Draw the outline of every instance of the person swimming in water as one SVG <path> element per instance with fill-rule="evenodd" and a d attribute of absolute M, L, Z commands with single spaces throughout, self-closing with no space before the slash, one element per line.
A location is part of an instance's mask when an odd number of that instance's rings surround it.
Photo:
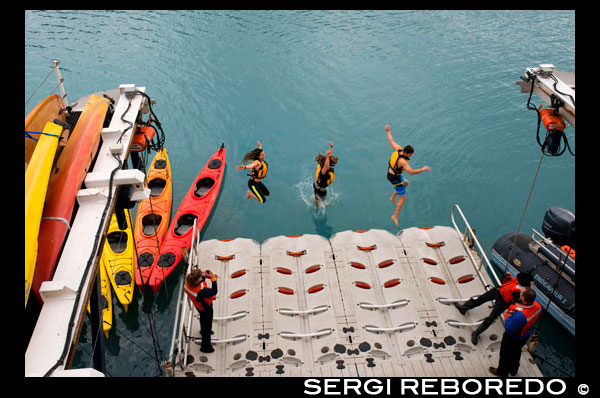
<path fill-rule="evenodd" d="M 329 142 L 330 147 L 325 156 L 320 153 L 314 158 L 318 165 L 317 166 L 315 180 L 313 184 L 315 206 L 318 207 L 320 202 L 324 202 L 327 191 L 327 187 L 333 182 L 335 177 L 333 167 L 338 163 L 338 157 L 333 156 L 333 143 Z"/>
<path fill-rule="evenodd" d="M 246 195 L 246 199 L 252 197 L 260 203 L 266 203 L 266 197 L 270 195 L 269 191 L 262 181 L 266 177 L 268 169 L 268 165 L 265 160 L 265 154 L 260 141 L 257 141 L 258 148 L 250 151 L 243 158 L 242 163 L 252 162 L 247 165 L 240 165 L 236 166 L 236 170 L 251 169 L 250 179 L 248 181 L 248 190 Z"/>
<path fill-rule="evenodd" d="M 396 143 L 392 137 L 389 125 L 385 125 L 388 141 L 394 150 L 388 163 L 388 169 L 387 178 L 393 186 L 395 190 L 389 200 L 393 202 L 396 206 L 395 210 L 391 218 L 397 227 L 399 225 L 398 216 L 406 200 L 406 188 L 410 182 L 401 174 L 405 169 L 408 174 L 414 175 L 431 170 L 429 166 L 425 166 L 415 170 L 410 167 L 408 163 L 414 152 L 413 146 L 408 145 L 404 148 Z"/>

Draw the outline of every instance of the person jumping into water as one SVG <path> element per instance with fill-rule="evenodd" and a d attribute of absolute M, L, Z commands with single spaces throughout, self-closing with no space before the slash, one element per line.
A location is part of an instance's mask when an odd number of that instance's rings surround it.
<path fill-rule="evenodd" d="M 248 182 L 248 190 L 246 195 L 246 199 L 252 197 L 261 203 L 266 203 L 266 198 L 270 193 L 266 186 L 261 181 L 266 177 L 268 169 L 268 165 L 265 160 L 265 153 L 259 140 L 257 142 L 258 148 L 250 151 L 243 158 L 242 163 L 253 161 L 247 165 L 239 165 L 235 167 L 239 171 L 243 169 L 251 169 L 250 178 Z"/>
<path fill-rule="evenodd" d="M 324 202 L 327 192 L 327 188 L 334 180 L 335 176 L 333 167 L 338 162 L 338 157 L 333 156 L 333 143 L 329 142 L 330 147 L 325 156 L 320 153 L 315 157 L 315 161 L 317 162 L 316 177 L 313 187 L 315 196 L 314 199 L 316 207 L 318 207 L 320 201 Z"/>
<path fill-rule="evenodd" d="M 387 178 L 394 187 L 395 191 L 389 200 L 396 204 L 396 208 L 391 218 L 397 227 L 398 225 L 398 216 L 406 200 L 406 192 L 405 190 L 410 182 L 401 175 L 405 169 L 409 174 L 414 175 L 421 173 L 425 171 L 430 171 L 430 167 L 426 166 L 415 170 L 410 167 L 408 163 L 414 152 L 413 146 L 408 145 L 404 148 L 396 143 L 392 137 L 389 125 L 385 125 L 388 141 L 394 150 L 388 163 L 388 171 Z M 398 200 L 395 199 L 398 195 Z"/>

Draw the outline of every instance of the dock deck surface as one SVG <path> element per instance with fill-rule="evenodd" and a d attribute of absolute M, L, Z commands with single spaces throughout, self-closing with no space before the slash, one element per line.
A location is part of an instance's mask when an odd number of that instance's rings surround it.
<path fill-rule="evenodd" d="M 448 299 L 467 299 L 485 292 L 484 283 L 478 278 L 475 266 L 467 254 L 459 233 L 451 227 L 437 226 L 430 229 L 407 228 L 397 236 L 385 230 L 345 231 L 326 239 L 318 235 L 284 236 L 273 237 L 260 244 L 250 239 L 212 240 L 200 242 L 190 262 L 203 270 L 210 269 L 218 275 L 218 295 L 215 301 L 212 342 L 216 352 L 208 354 L 200 352 L 199 314 L 184 294 L 172 373 L 176 376 L 410 377 L 490 377 L 489 366 L 497 367 L 503 327 L 500 317 L 481 335 L 477 345 L 471 344 L 471 332 L 478 326 L 468 325 L 482 320 L 490 313 L 490 302 L 461 315 Z M 518 377 L 542 377 L 541 372 L 528 352 L 523 351 Z M 488 286 L 491 280 L 483 269 Z"/>

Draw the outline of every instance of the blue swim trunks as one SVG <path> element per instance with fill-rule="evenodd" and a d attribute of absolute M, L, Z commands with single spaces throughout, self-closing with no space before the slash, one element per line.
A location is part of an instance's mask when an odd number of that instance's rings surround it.
<path fill-rule="evenodd" d="M 391 173 L 387 173 L 387 178 L 394 187 L 396 191 L 397 195 L 401 196 L 406 195 L 405 187 L 404 183 L 405 179 L 404 178 L 401 174 L 399 176 Z"/>

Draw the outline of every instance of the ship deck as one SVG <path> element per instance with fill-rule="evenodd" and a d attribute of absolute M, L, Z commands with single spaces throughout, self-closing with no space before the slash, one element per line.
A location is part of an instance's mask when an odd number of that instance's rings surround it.
<path fill-rule="evenodd" d="M 316 235 L 286 236 L 273 237 L 260 244 L 251 239 L 211 240 L 200 242 L 190 254 L 190 266 L 213 270 L 218 276 L 218 295 L 215 301 L 212 342 L 216 352 L 208 354 L 200 352 L 199 314 L 185 294 L 180 296 L 181 308 L 175 327 L 171 376 L 217 376 L 382 377 L 489 377 L 488 367 L 497 365 L 503 330 L 502 319 L 498 320 L 481 335 L 477 346 L 471 343 L 470 335 L 479 322 L 490 313 L 490 305 L 483 305 L 462 316 L 452 303 L 483 293 L 491 280 L 484 266 L 478 273 L 481 264 L 475 252 L 470 249 L 456 228 L 436 226 L 430 229 L 408 228 L 395 235 L 385 230 L 346 231 L 335 234 L 329 239 Z M 523 351 L 518 377 L 541 377 L 541 373 L 528 351 Z"/>

